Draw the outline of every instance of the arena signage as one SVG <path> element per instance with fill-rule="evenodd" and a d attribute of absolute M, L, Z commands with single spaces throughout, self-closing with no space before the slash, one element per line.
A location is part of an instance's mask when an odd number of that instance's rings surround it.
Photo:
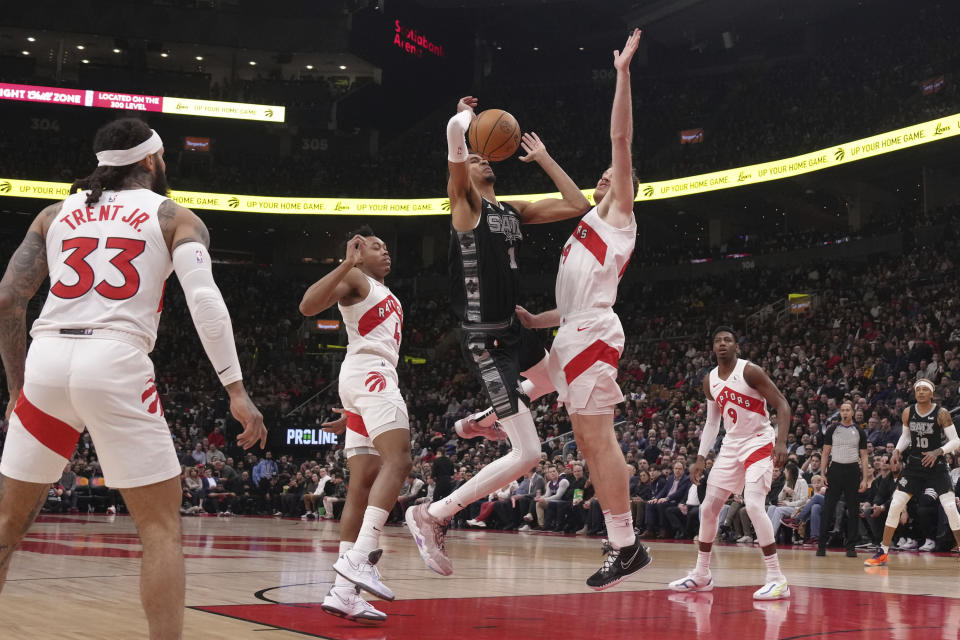
<path fill-rule="evenodd" d="M 281 106 L 240 103 L 133 94 L 108 91 L 68 89 L 27 85 L 0 83 L 0 100 L 8 100 L 137 111 L 275 122 L 285 122 L 285 107 Z"/>
<path fill-rule="evenodd" d="M 288 428 L 286 431 L 286 445 L 308 445 L 312 446 L 332 444 L 335 445 L 338 443 L 338 435 L 326 432 L 319 429 L 300 429 Z"/>
<path fill-rule="evenodd" d="M 789 178 L 949 138 L 960 135 L 960 113 L 950 116 L 785 159 L 682 178 L 641 184 L 636 200 L 641 202 L 686 196 Z M 309 215 L 380 216 L 405 216 L 448 215 L 450 202 L 445 198 L 409 199 L 319 198 L 276 197 L 179 191 L 172 191 L 171 198 L 190 209 L 238 212 Z M 54 200 L 66 198 L 70 184 L 0 178 L 0 196 Z M 535 201 L 559 195 L 555 193 L 504 196 L 500 199 Z M 588 197 L 592 197 L 593 189 L 582 191 Z"/>

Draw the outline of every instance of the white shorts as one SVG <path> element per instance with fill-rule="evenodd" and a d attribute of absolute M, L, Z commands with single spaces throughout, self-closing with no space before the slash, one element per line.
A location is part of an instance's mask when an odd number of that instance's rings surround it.
<path fill-rule="evenodd" d="M 558 392 L 558 400 L 564 403 L 569 414 L 600 415 L 613 412 L 615 406 L 625 399 L 617 382 L 619 358 L 624 348 L 624 332 L 618 316 L 610 309 L 596 309 L 565 317 L 555 337 L 549 354 L 551 379 Z"/>
<path fill-rule="evenodd" d="M 1 474 L 20 481 L 45 484 L 58 481 L 84 427 L 90 432 L 107 485 L 116 488 L 140 487 L 179 476 L 181 469 L 155 386 L 153 364 L 146 353 L 126 342 L 90 337 L 38 337 L 32 342 L 26 359 L 25 382 L 11 420 L 0 466 Z"/>
<path fill-rule="evenodd" d="M 339 395 L 347 416 L 347 429 L 344 441 L 344 451 L 347 458 L 360 454 L 379 455 L 372 441 L 382 433 L 394 429 L 409 429 L 407 407 L 399 390 L 396 369 L 380 357 L 364 354 L 355 354 L 347 357 L 341 366 L 339 378 Z"/>
<path fill-rule="evenodd" d="M 766 492 L 771 489 L 774 464 L 772 455 L 775 438 L 775 431 L 770 428 L 762 432 L 736 440 L 725 437 L 718 455 L 708 477 L 708 487 L 712 486 L 734 493 L 741 493 L 746 482 L 761 482 Z"/>

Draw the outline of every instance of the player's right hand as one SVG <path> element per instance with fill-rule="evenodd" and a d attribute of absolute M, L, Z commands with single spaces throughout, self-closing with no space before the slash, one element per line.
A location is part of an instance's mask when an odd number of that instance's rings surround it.
<path fill-rule="evenodd" d="M 469 110 L 472 115 L 475 115 L 474 111 L 478 104 L 478 98 L 471 96 L 465 96 L 461 98 L 457 105 L 457 113 L 465 110 Z"/>
<path fill-rule="evenodd" d="M 20 395 L 20 390 L 10 391 L 10 398 L 7 405 L 5 413 L 5 419 L 9 422 L 11 416 L 14 410 Z"/>
<path fill-rule="evenodd" d="M 238 444 L 245 450 L 250 448 L 259 442 L 261 449 L 266 448 L 268 434 L 261 413 L 247 394 L 230 396 L 230 411 L 233 416 L 243 427 L 243 431 L 237 438 Z"/>
<path fill-rule="evenodd" d="M 366 243 L 366 241 L 364 237 L 358 234 L 353 237 L 347 244 L 345 260 L 349 263 L 354 266 L 360 263 L 362 259 L 362 250 Z"/>
<path fill-rule="evenodd" d="M 344 408 L 336 407 L 332 411 L 341 415 L 338 419 L 325 422 L 321 424 L 322 431 L 339 435 L 345 432 L 347 419 Z"/>

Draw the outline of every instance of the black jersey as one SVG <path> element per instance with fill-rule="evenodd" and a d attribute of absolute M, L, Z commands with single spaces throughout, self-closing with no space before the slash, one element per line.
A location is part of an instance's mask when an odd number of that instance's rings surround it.
<path fill-rule="evenodd" d="M 917 410 L 917 405 L 913 404 L 910 408 L 908 419 L 908 425 L 911 436 L 911 444 L 909 454 L 910 459 L 922 459 L 924 452 L 932 451 L 942 447 L 948 442 L 943 428 L 938 421 L 940 406 L 936 403 L 927 415 L 921 415 Z"/>
<path fill-rule="evenodd" d="M 451 227 L 449 255 L 450 295 L 452 310 L 461 322 L 475 323 L 504 321 L 512 316 L 519 301 L 518 251 L 522 238 L 520 213 L 509 204 L 502 203 L 498 206 L 482 198 L 481 214 L 476 229 L 460 233 Z"/>

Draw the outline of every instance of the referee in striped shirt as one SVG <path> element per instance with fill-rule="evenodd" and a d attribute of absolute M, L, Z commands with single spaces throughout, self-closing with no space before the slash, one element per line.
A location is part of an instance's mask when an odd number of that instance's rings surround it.
<path fill-rule="evenodd" d="M 845 538 L 846 553 L 847 557 L 857 557 L 855 546 L 859 538 L 858 490 L 867 490 L 866 482 L 868 461 L 866 433 L 853 422 L 854 410 L 852 402 L 844 401 L 839 410 L 841 421 L 828 428 L 825 435 L 822 456 L 823 467 L 826 471 L 827 488 L 822 514 L 818 543 L 817 556 L 826 556 L 827 533 L 833 525 L 838 500 L 842 495 L 846 505 L 847 519 L 847 534 Z"/>

